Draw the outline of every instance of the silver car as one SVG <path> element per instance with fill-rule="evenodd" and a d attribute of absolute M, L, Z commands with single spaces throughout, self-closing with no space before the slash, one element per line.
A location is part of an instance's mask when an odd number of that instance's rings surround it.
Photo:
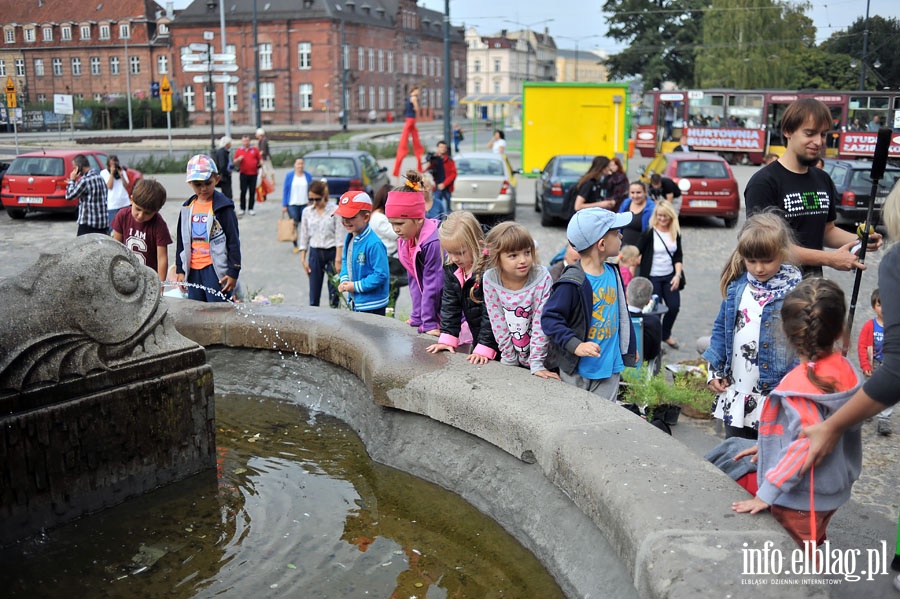
<path fill-rule="evenodd" d="M 457 169 L 457 176 L 454 186 L 451 203 L 452 210 L 465 210 L 477 215 L 488 215 L 514 219 L 516 206 L 516 175 L 519 171 L 512 168 L 505 154 L 497 154 L 489 152 L 459 153 L 454 158 Z"/>

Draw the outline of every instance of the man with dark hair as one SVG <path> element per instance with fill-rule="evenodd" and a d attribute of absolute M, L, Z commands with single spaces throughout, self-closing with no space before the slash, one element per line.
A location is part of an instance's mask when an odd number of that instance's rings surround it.
<path fill-rule="evenodd" d="M 779 159 L 760 169 L 749 181 L 744 193 L 747 216 L 769 209 L 775 209 L 785 218 L 798 241 L 793 250 L 805 274 L 821 275 L 823 265 L 845 271 L 855 268 L 865 268 L 850 249 L 858 242 L 857 235 L 835 227 L 836 211 L 835 206 L 840 198 L 829 175 L 822 170 L 814 168 L 825 145 L 827 132 L 832 128 L 831 112 L 826 105 L 816 99 L 802 99 L 794 102 L 787 108 L 782 119 L 782 133 L 786 141 L 786 150 Z M 878 233 L 869 236 L 871 251 L 881 246 L 882 240 Z M 823 251 L 824 247 L 833 248 L 837 251 Z"/>
<path fill-rule="evenodd" d="M 79 154 L 73 157 L 73 163 L 74 167 L 68 178 L 66 193 L 66 200 L 78 199 L 78 223 L 77 236 L 93 233 L 108 235 L 107 186 L 99 170 L 91 168 L 87 158 L 83 155 Z"/>
<path fill-rule="evenodd" d="M 433 195 L 435 202 L 439 201 L 442 205 L 441 213 L 443 217 L 451 212 L 451 195 L 454 188 L 454 184 L 457 174 L 455 163 L 450 156 L 448 143 L 444 139 L 437 142 L 435 155 L 430 155 L 428 171 L 431 171 L 436 184 L 436 188 Z"/>
<path fill-rule="evenodd" d="M 675 209 L 677 215 L 680 211 L 682 200 L 682 194 L 677 184 L 673 180 L 658 173 L 653 173 L 650 178 L 650 184 L 647 191 L 650 198 L 657 203 L 663 200 L 669 201 Z"/>

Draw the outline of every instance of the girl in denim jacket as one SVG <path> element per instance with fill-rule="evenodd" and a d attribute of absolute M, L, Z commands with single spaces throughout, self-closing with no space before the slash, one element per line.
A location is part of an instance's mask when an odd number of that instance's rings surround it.
<path fill-rule="evenodd" d="M 709 362 L 708 387 L 717 393 L 712 414 L 724 422 L 726 438 L 737 437 L 756 439 L 760 413 L 765 397 L 797 362 L 781 333 L 780 310 L 784 298 L 802 279 L 801 270 L 789 263 L 792 235 L 783 219 L 774 213 L 761 213 L 748 218 L 738 236 L 738 245 L 723 269 L 720 285 L 724 299 L 713 327 L 710 345 L 702 357 Z"/>

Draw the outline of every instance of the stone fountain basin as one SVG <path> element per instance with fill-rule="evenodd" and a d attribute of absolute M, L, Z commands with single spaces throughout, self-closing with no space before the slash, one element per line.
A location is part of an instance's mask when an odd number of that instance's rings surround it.
<path fill-rule="evenodd" d="M 479 368 L 469 364 L 461 354 L 428 354 L 424 349 L 434 341 L 396 320 L 327 309 L 269 306 L 248 308 L 167 299 L 178 332 L 204 346 L 269 349 L 288 357 L 297 354 L 314 356 L 340 366 L 359 378 L 371 393 L 371 402 L 338 402 L 318 408 L 345 420 L 357 430 L 373 458 L 452 490 L 493 518 L 539 558 L 569 597 L 626 596 L 635 592 L 641 597 L 758 597 L 759 587 L 743 584 L 744 549 L 761 549 L 768 540 L 787 557 L 796 546 L 771 517 L 737 517 L 729 507 L 743 492 L 732 480 L 686 447 L 628 411 L 566 384 L 534 377 L 525 370 L 492 363 Z M 766 585 L 766 597 L 828 597 L 822 586 Z M 267 377 L 270 384 L 290 390 L 290 378 Z M 259 384 L 250 360 L 245 374 Z"/>

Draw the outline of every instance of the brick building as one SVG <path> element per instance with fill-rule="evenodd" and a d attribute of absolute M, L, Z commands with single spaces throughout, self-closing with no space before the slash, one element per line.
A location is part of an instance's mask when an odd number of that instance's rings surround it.
<path fill-rule="evenodd" d="M 73 94 L 76 107 L 82 99 L 107 100 L 124 97 L 129 86 L 133 96 L 139 99 L 150 94 L 151 84 L 160 70 L 167 70 L 171 64 L 168 35 L 171 19 L 151 0 L 97 0 L 86 5 L 65 0 L 19 0 L 7 3 L 0 14 L 3 38 L 0 44 L 0 76 L 12 76 L 17 88 L 20 108 L 25 102 L 53 102 L 53 94 Z"/>
<path fill-rule="evenodd" d="M 422 87 L 421 103 L 434 118 L 441 118 L 448 103 L 443 96 L 443 68 L 444 62 L 442 13 L 420 7 L 412 0 L 258 0 L 256 9 L 259 74 L 258 98 L 262 124 L 337 123 L 343 106 L 340 49 L 343 30 L 349 123 L 401 117 L 406 92 L 413 84 Z M 223 122 L 222 100 L 226 97 L 233 124 L 257 126 L 255 100 L 256 92 L 252 0 L 228 0 L 225 16 L 226 54 L 236 55 L 238 82 L 216 84 L 212 107 L 217 124 Z M 172 47 L 175 58 L 170 78 L 175 94 L 185 102 L 194 125 L 208 123 L 210 104 L 205 83 L 195 82 L 196 72 L 183 72 L 180 57 L 193 44 L 205 44 L 204 31 L 217 54 L 222 52 L 218 0 L 198 0 L 179 14 L 172 26 Z M 461 98 L 465 89 L 466 51 L 462 30 L 451 27 L 451 85 L 456 98 Z"/>

